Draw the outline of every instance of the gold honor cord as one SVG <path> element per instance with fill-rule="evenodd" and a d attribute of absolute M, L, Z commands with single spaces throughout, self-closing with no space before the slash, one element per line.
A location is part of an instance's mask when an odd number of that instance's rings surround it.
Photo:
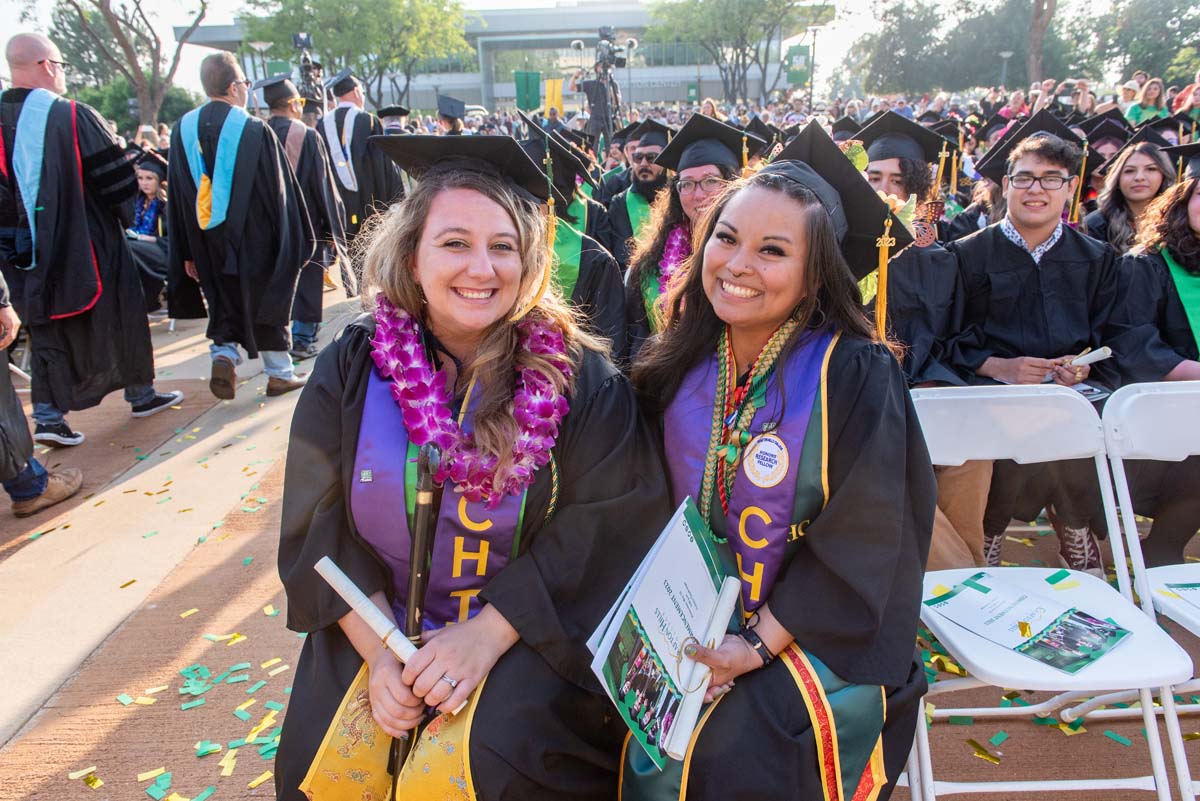
<path fill-rule="evenodd" d="M 1070 223 L 1079 223 L 1079 209 L 1083 191 L 1084 177 L 1086 173 L 1087 162 L 1089 151 L 1087 139 L 1084 139 L 1080 171 L 1079 180 L 1073 201 L 1070 214 L 1068 219 Z"/>
<path fill-rule="evenodd" d="M 954 151 L 952 158 L 952 165 L 951 186 L 950 190 L 951 196 L 956 196 L 958 191 L 959 156 L 959 151 Z"/>
<path fill-rule="evenodd" d="M 878 249 L 878 286 L 876 296 L 875 320 L 877 333 L 881 341 L 887 341 L 886 326 L 887 280 L 888 263 L 891 247 L 896 244 L 896 239 L 890 235 L 892 220 L 890 212 L 885 221 L 884 234 L 875 241 Z"/>
<path fill-rule="evenodd" d="M 742 147 L 741 153 L 742 161 L 741 167 L 742 165 L 743 171 L 748 165 L 749 156 L 748 151 L 748 137 L 744 132 L 741 137 Z"/>
<path fill-rule="evenodd" d="M 934 187 L 940 190 L 941 183 L 943 178 L 945 162 L 949 154 L 947 142 L 943 141 L 941 151 L 938 155 L 939 157 L 938 167 Z"/>
<path fill-rule="evenodd" d="M 549 144 L 547 142 L 545 163 L 549 193 L 547 204 L 548 214 L 546 236 L 547 259 L 538 289 L 527 304 L 522 307 L 510 318 L 510 322 L 517 322 L 524 317 L 541 302 L 548 288 L 553 270 L 555 256 L 554 247 L 556 235 L 557 220 L 553 190 L 553 171 Z"/>

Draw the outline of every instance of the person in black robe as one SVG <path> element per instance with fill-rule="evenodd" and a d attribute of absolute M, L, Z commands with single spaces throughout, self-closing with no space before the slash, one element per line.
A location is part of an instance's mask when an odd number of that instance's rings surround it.
<path fill-rule="evenodd" d="M 170 177 L 173 199 L 168 208 L 171 245 L 168 300 L 171 316 L 180 319 L 209 317 L 207 331 L 212 359 L 210 389 L 217 398 L 233 399 L 236 389 L 236 366 L 241 363 L 240 345 L 252 359 L 262 355 L 269 397 L 280 395 L 303 386 L 303 376 L 296 373 L 289 353 L 291 315 L 300 269 L 313 257 L 314 239 L 303 197 L 282 145 L 266 123 L 244 112 L 249 87 L 237 61 L 229 53 L 216 53 L 203 59 L 200 76 L 211 101 L 187 114 L 173 130 Z M 201 187 L 210 204 L 198 204 Z M 221 197 L 227 198 L 226 208 L 218 205 Z"/>
<path fill-rule="evenodd" d="M 124 226 L 137 186 L 133 169 L 103 118 L 92 107 L 59 97 L 66 87 L 61 51 L 48 39 L 38 34 L 18 34 L 8 41 L 6 55 L 14 87 L 0 95 L 0 130 L 2 134 L 0 214 L 6 221 L 0 244 L 0 257 L 15 307 L 30 336 L 35 441 L 51 445 L 78 445 L 85 437 L 68 426 L 64 413 L 94 407 L 110 392 L 122 388 L 136 418 L 164 411 L 182 400 L 181 392 L 157 393 L 154 388 L 153 353 L 138 270 L 126 244 Z M 18 138 L 18 119 L 27 114 L 44 122 L 23 127 L 25 138 L 45 129 L 40 143 Z"/>
<path fill-rule="evenodd" d="M 624 729 L 592 672 L 585 643 L 670 515 L 665 484 L 652 439 L 641 426 L 632 390 L 554 294 L 541 295 L 543 263 L 521 264 L 519 282 L 506 272 L 486 319 L 509 320 L 524 306 L 525 321 L 554 326 L 582 349 L 570 358 L 575 377 L 548 463 L 492 513 L 445 486 L 439 503 L 460 508 L 439 519 L 433 545 L 456 538 L 457 520 L 497 519 L 469 550 L 499 555 L 470 573 L 476 597 L 469 607 L 452 604 L 459 621 L 445 629 L 444 597 L 437 588 L 450 579 L 451 568 L 434 556 L 424 605 L 425 629 L 435 631 L 407 666 L 432 657 L 445 677 L 420 690 L 388 653 L 370 662 L 368 677 L 405 682 L 401 695 L 417 701 L 401 729 L 422 715 L 423 704 L 452 709 L 479 685 L 466 712 L 437 716 L 419 737 L 395 798 L 430 798 L 434 792 L 413 787 L 457 788 L 456 798 L 546 801 L 608 801 L 616 795 L 618 762 Z M 398 720 L 387 717 L 387 703 L 366 714 L 350 715 L 351 730 L 338 726 L 339 707 L 365 664 L 359 648 L 378 648 L 378 638 L 358 639 L 363 624 L 312 569 L 318 559 L 328 554 L 362 590 L 402 620 L 408 577 L 396 526 L 407 520 L 405 453 L 398 441 L 409 436 L 392 397 L 373 357 L 372 339 L 381 331 L 377 312 L 350 325 L 322 352 L 296 409 L 289 448 L 278 567 L 288 596 L 288 627 L 306 633 L 276 761 L 276 793 L 280 801 L 298 801 L 325 777 L 322 746 L 327 730 L 361 732 L 377 744 Z M 429 369 L 442 372 L 457 411 L 476 421 L 469 398 L 487 392 L 488 373 L 474 365 L 468 331 L 492 330 L 485 319 L 461 320 L 456 291 L 437 281 L 437 267 L 419 262 L 411 273 L 395 264 L 395 246 L 451 224 L 470 228 L 453 234 L 463 240 L 507 241 L 514 235 L 490 228 L 498 197 L 516 209 L 529 236 L 544 236 L 538 202 L 550 195 L 546 179 L 510 137 L 412 137 L 374 139 L 418 181 L 413 194 L 376 227 L 366 258 L 367 283 L 392 287 L 387 296 L 418 321 Z M 484 679 L 438 651 L 439 645 L 465 636 L 481 653 L 494 627 L 512 629 L 500 656 L 484 666 Z M 414 233 L 404 227 L 407 204 L 429 204 L 430 216 Z M 385 510 L 362 500 L 382 484 Z M 459 191 L 455 209 L 437 206 L 441 193 Z M 470 719 L 469 733 L 447 734 L 463 718 Z M 447 758 L 460 762 L 446 775 Z M 378 431 L 393 426 L 384 443 Z M 441 766 L 423 770 L 436 756 Z"/>
<path fill-rule="evenodd" d="M 948 246 L 957 258 L 967 298 L 964 320 L 967 329 L 958 344 L 959 367 L 972 383 L 1040 384 L 1047 380 L 1084 391 L 1085 396 L 1099 401 L 1119 384 L 1115 368 L 1110 361 L 1079 367 L 1069 364 L 1080 352 L 1105 346 L 1104 331 L 1116 302 L 1117 274 L 1113 249 L 1066 226 L 1062 219 L 1080 181 L 1080 140 L 1047 112 L 1042 112 L 990 153 L 978 169 L 1004 187 L 1008 210 L 1004 220 Z M 1066 567 L 1102 574 L 1103 568 L 1096 533 L 1104 533 L 1099 491 L 1092 460 L 1088 459 L 1025 466 L 1006 460 L 995 463 L 984 522 L 986 564 L 998 567 L 1004 531 L 1012 519 L 1031 520 L 1047 507 L 1060 540 L 1060 558 Z"/>
<path fill-rule="evenodd" d="M 287 76 L 280 75 L 258 82 L 271 113 L 267 123 L 283 147 L 300 189 L 317 244 L 314 256 L 301 270 L 292 312 L 292 344 L 289 355 L 301 360 L 313 357 L 318 351 L 316 340 L 323 314 L 322 303 L 326 271 L 331 264 L 348 260 L 345 231 L 343 225 L 345 213 L 322 138 L 302 122 L 303 98 Z"/>
<path fill-rule="evenodd" d="M 1160 152 L 1168 143 L 1148 127 L 1144 127 L 1095 171 L 1102 178 L 1102 186 L 1098 196 L 1098 207 L 1083 218 L 1084 231 L 1090 236 L 1113 247 L 1118 256 L 1125 255 L 1134 245 L 1140 221 L 1151 202 L 1176 182 L 1176 167 Z"/>
<path fill-rule="evenodd" d="M 1109 328 L 1109 341 L 1123 378 L 1129 382 L 1200 381 L 1200 216 L 1187 211 L 1200 195 L 1200 145 L 1186 145 L 1166 151 L 1191 155 L 1193 161 L 1184 180 L 1171 188 L 1153 204 L 1145 219 L 1139 246 L 1119 263 L 1118 301 Z M 1184 548 L 1200 527 L 1200 457 L 1192 456 L 1180 463 L 1134 460 L 1125 463 L 1136 513 L 1155 519 L 1149 537 L 1142 541 L 1142 552 L 1148 567 L 1182 563 Z"/>
<path fill-rule="evenodd" d="M 629 267 L 635 237 L 640 236 L 650 219 L 650 211 L 659 191 L 667 185 L 666 169 L 654 163 L 658 156 L 666 147 L 671 129 L 655 121 L 648 120 L 639 126 L 636 135 L 638 144 L 631 161 L 631 179 L 628 187 L 614 196 L 609 204 L 603 227 L 595 237 L 615 257 L 623 272 Z"/>
<path fill-rule="evenodd" d="M 636 151 L 639 141 L 637 133 L 641 123 L 633 123 L 614 134 L 614 138 L 619 137 L 622 144 L 623 164 L 604 174 L 593 192 L 593 199 L 606 207 L 613 197 L 628 188 L 632 179 L 632 154 Z"/>
<path fill-rule="evenodd" d="M 139 269 L 147 313 L 153 313 L 162 308 L 162 296 L 168 269 L 169 251 L 167 235 L 166 184 L 169 163 L 155 151 L 146 151 L 134 162 L 139 191 L 132 203 L 132 223 L 126 230 L 130 250 Z"/>
<path fill-rule="evenodd" d="M 327 83 L 337 101 L 337 106 L 318 120 L 316 130 L 324 140 L 329 153 L 345 213 L 344 229 L 348 240 L 352 240 L 369 218 L 403 196 L 403 186 L 399 170 L 376 150 L 368 148 L 367 141 L 370 136 L 384 134 L 383 128 L 378 118 L 363 109 L 364 99 L 361 86 L 350 70 L 344 70 Z M 352 121 L 348 128 L 346 121 L 349 116 Z"/>
<path fill-rule="evenodd" d="M 913 240 L 816 121 L 811 123 L 769 165 L 714 205 L 698 235 L 703 260 L 672 296 L 665 331 L 643 349 L 633 379 L 647 414 L 664 421 L 664 445 L 674 500 L 692 495 L 742 577 L 742 614 L 716 649 L 695 645 L 684 652 L 714 669 L 709 698 L 683 763 L 672 762 L 659 774 L 630 743 L 623 780 L 624 798 L 644 798 L 651 787 L 689 801 L 772 798 L 785 788 L 789 798 L 888 798 L 911 750 L 926 682 L 911 636 L 917 625 L 936 491 L 929 456 L 899 363 L 863 317 L 856 281 L 874 269 L 886 220 L 901 249 Z M 830 715 L 809 713 L 811 700 Z"/>

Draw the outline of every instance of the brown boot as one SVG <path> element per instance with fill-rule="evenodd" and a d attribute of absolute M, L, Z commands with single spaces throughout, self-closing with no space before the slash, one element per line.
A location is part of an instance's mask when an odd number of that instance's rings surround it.
<path fill-rule="evenodd" d="M 39 496 L 26 500 L 12 502 L 12 513 L 18 518 L 23 518 L 31 516 L 44 509 L 69 498 L 78 492 L 83 482 L 83 472 L 77 468 L 63 468 L 49 474 L 45 490 Z"/>
<path fill-rule="evenodd" d="M 210 383 L 210 390 L 217 398 L 225 400 L 232 400 L 235 396 L 237 376 L 234 363 L 227 358 L 219 356 L 213 359 Z"/>
<path fill-rule="evenodd" d="M 305 384 L 307 380 L 307 374 L 301 373 L 297 373 L 290 379 L 285 379 L 272 376 L 269 378 L 266 389 L 266 395 L 273 397 L 282 395 L 297 389 L 301 389 Z"/>

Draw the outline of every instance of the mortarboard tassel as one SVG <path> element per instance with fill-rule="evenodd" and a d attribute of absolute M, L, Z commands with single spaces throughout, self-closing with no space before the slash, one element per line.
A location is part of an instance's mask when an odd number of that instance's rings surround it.
<path fill-rule="evenodd" d="M 955 151 L 952 157 L 952 172 L 950 193 L 952 197 L 956 196 L 958 191 L 958 178 L 959 168 L 958 159 L 959 155 L 958 151 Z"/>
<path fill-rule="evenodd" d="M 743 170 L 747 167 L 749 155 L 748 154 L 748 140 L 747 135 L 743 132 L 741 139 L 742 145 L 742 149 L 741 153 L 742 157 L 742 165 Z"/>
<path fill-rule="evenodd" d="M 522 319 L 541 302 L 548 288 L 556 259 L 554 248 L 556 237 L 557 220 L 555 199 L 553 192 L 553 169 L 549 145 L 547 147 L 544 161 L 549 191 L 547 204 L 548 210 L 548 216 L 546 230 L 546 244 L 548 255 L 546 264 L 538 290 L 526 305 L 522 307 L 510 318 L 510 322 L 516 322 Z"/>
<path fill-rule="evenodd" d="M 1177 183 L 1181 183 L 1185 180 L 1184 167 L 1184 160 L 1181 155 L 1178 160 L 1177 167 Z"/>
<path fill-rule="evenodd" d="M 878 283 L 876 295 L 875 320 L 877 333 L 881 341 L 887 341 L 886 327 L 887 297 L 887 277 L 888 263 L 890 256 L 890 248 L 896 244 L 896 239 L 890 236 L 890 230 L 893 223 L 890 212 L 886 220 L 883 235 L 876 240 L 876 245 L 878 249 Z"/>
<path fill-rule="evenodd" d="M 944 167 L 946 159 L 949 154 L 948 148 L 948 144 L 943 140 L 941 152 L 938 154 L 939 156 L 938 168 L 934 185 L 940 192 L 940 188 L 944 172 Z"/>
<path fill-rule="evenodd" d="M 1085 138 L 1083 145 L 1079 182 L 1076 191 L 1072 204 L 1068 222 L 1074 224 L 1079 223 L 1079 212 L 1083 190 L 1084 178 L 1086 174 L 1086 169 L 1089 150 L 1088 143 Z"/>

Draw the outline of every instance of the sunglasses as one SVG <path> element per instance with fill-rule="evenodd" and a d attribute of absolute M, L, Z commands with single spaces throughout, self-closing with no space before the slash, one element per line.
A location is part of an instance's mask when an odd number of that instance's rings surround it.
<path fill-rule="evenodd" d="M 660 152 L 649 152 L 639 151 L 632 154 L 631 160 L 635 162 L 640 162 L 653 163 L 658 156 Z"/>

